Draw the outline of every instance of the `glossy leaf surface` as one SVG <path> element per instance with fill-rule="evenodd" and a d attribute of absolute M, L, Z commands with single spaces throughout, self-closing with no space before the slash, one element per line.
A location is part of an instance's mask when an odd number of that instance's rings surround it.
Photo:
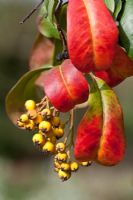
<path fill-rule="evenodd" d="M 80 161 L 88 161 L 92 160 L 108 166 L 116 164 L 123 159 L 124 154 L 125 150 L 125 138 L 124 134 L 123 115 L 122 110 L 116 95 L 112 89 L 108 86 L 106 84 L 103 80 L 95 77 L 93 81 L 91 88 L 88 105 L 90 106 L 88 110 L 81 121 L 78 127 L 77 134 L 74 151 L 75 158 Z"/>
<path fill-rule="evenodd" d="M 115 10 L 113 15 L 116 20 L 122 8 L 122 0 L 117 0 Z"/>
<path fill-rule="evenodd" d="M 46 37 L 51 38 L 53 38 L 60 39 L 58 31 L 56 26 L 55 25 L 54 12 L 55 8 L 57 5 L 58 1 L 56 0 L 45 0 L 41 8 L 40 13 L 38 19 L 39 31 L 42 32 L 40 33 Z"/>
<path fill-rule="evenodd" d="M 128 57 L 126 52 L 119 46 L 117 46 L 116 55 L 114 59 L 113 64 L 107 71 L 96 72 L 95 75 L 100 78 L 104 80 L 108 85 L 112 87 L 116 86 L 123 81 L 128 77 L 133 76 L 133 61 Z"/>
<path fill-rule="evenodd" d="M 52 105 L 60 111 L 62 112 L 66 112 L 73 108 L 76 104 L 79 104 L 84 102 L 88 99 L 89 91 L 88 84 L 82 73 L 77 70 L 72 64 L 69 59 L 67 60 L 65 60 L 61 65 L 50 70 L 44 75 L 44 88 L 45 92 L 49 99 Z"/>
<path fill-rule="evenodd" d="M 16 125 L 17 120 L 20 115 L 24 110 L 24 104 L 26 100 L 32 98 L 32 99 L 36 99 L 36 87 L 35 83 L 37 79 L 43 71 L 49 70 L 51 68 L 49 67 L 42 67 L 42 68 L 31 71 L 27 73 L 22 77 L 21 78 L 16 84 L 9 92 L 7 95 L 6 100 L 6 110 L 8 115 L 12 122 Z"/>
<path fill-rule="evenodd" d="M 122 16 L 120 20 L 120 36 L 121 42 L 123 46 L 127 51 L 130 58 L 131 57 L 133 60 L 133 0 L 127 0 L 125 3 L 124 10 Z"/>
<path fill-rule="evenodd" d="M 59 39 L 60 39 L 60 36 L 57 27 L 55 17 L 55 9 L 58 3 L 58 0 L 45 0 L 41 8 L 38 19 L 38 26 L 40 33 L 46 37 L 50 38 Z M 58 14 L 59 21 L 60 25 L 63 30 L 66 30 L 66 15 L 67 5 L 62 5 L 62 8 L 61 8 L 59 13 Z"/>
<path fill-rule="evenodd" d="M 115 0 L 104 0 L 105 3 L 109 10 L 113 13 L 115 9 Z"/>
<path fill-rule="evenodd" d="M 104 70 L 109 68 L 112 63 L 115 53 L 116 45 L 118 38 L 118 31 L 115 23 L 112 17 L 103 0 L 79 0 L 77 5 L 77 0 L 69 0 L 67 16 L 67 33 L 68 47 L 70 58 L 75 67 L 77 67 L 80 71 L 85 72 Z"/>

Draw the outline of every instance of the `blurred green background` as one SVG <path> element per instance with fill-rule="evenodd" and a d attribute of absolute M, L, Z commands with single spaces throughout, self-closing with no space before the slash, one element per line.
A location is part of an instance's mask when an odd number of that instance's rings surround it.
<path fill-rule="evenodd" d="M 0 0 L 0 200 L 49 200 L 60 200 L 64 199 L 83 200 L 132 200 L 133 198 L 133 120 L 133 78 L 129 78 L 121 84 L 115 89 L 120 99 L 124 112 L 126 132 L 127 142 L 127 149 L 124 161 L 123 161 L 117 166 L 108 168 L 95 164 L 88 168 L 81 168 L 78 173 L 74 174 L 70 180 L 64 183 L 60 181 L 52 169 L 52 161 L 50 158 L 46 158 L 32 145 L 30 133 L 25 131 L 21 131 L 14 126 L 9 120 L 5 112 L 4 98 L 9 90 L 16 82 L 20 78 L 22 74 L 28 71 L 28 60 L 33 42 L 37 32 L 35 20 L 36 14 L 23 25 L 19 25 L 19 22 L 23 17 L 33 6 L 36 2 L 35 0 L 27 1 L 17 0 L 19 1 L 11 0 Z M 77 113 L 77 117 L 79 118 L 80 113 Z"/>

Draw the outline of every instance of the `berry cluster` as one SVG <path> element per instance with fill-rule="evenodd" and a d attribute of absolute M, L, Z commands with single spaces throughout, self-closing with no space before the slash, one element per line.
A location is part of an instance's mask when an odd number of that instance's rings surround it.
<path fill-rule="evenodd" d="M 43 152 L 48 153 L 54 154 L 54 169 L 58 174 L 59 178 L 63 181 L 64 181 L 68 180 L 71 176 L 71 172 L 75 172 L 79 169 L 79 165 L 85 166 L 89 166 L 92 162 L 83 162 L 79 163 L 75 161 L 71 161 L 71 155 L 70 157 L 71 148 L 73 144 L 72 131 L 72 129 L 70 129 L 67 136 L 65 136 L 64 141 L 58 142 L 56 141 L 62 138 L 65 134 L 65 126 L 71 121 L 71 117 L 69 117 L 69 118 L 65 123 L 61 122 L 60 115 L 60 113 L 53 107 L 51 107 L 47 97 L 44 97 L 41 102 L 37 104 L 35 101 L 31 100 L 27 100 L 25 103 L 25 113 L 22 114 L 17 121 L 17 123 L 18 127 L 29 130 L 30 131 L 36 131 L 32 138 L 33 143 Z M 69 137 L 70 137 L 72 141 L 68 144 Z"/>
<path fill-rule="evenodd" d="M 88 166 L 92 163 L 90 162 L 83 162 L 79 163 L 75 161 L 72 161 L 70 160 L 71 156 L 70 158 L 70 153 L 69 149 L 66 153 L 66 143 L 61 142 L 56 144 L 56 154 L 54 158 L 54 164 L 55 170 L 58 174 L 59 178 L 63 181 L 64 181 L 68 180 L 71 176 L 72 171 L 73 172 L 76 172 L 79 168 L 79 164 L 83 166 Z"/>

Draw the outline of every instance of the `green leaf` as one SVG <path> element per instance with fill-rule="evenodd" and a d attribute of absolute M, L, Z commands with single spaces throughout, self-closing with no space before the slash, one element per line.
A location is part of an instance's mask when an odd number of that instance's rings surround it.
<path fill-rule="evenodd" d="M 133 58 L 133 0 L 129 0 L 127 1 L 126 1 L 123 13 L 122 12 L 122 16 L 120 20 L 120 40 L 122 44 L 122 45 L 126 50 L 130 58 Z"/>
<path fill-rule="evenodd" d="M 106 5 L 111 12 L 114 13 L 115 7 L 115 1 L 113 0 L 104 0 Z"/>
<path fill-rule="evenodd" d="M 63 48 L 61 40 L 59 40 L 55 39 L 54 42 L 55 45 L 53 57 L 53 64 L 52 62 L 53 66 L 56 66 L 61 64 L 61 61 L 57 61 L 57 56 L 59 52 L 60 54 L 63 50 Z"/>
<path fill-rule="evenodd" d="M 78 126 L 76 140 L 74 147 L 75 158 L 80 161 L 95 161 L 103 165 L 109 166 L 116 165 L 119 161 L 123 159 L 124 154 L 125 150 L 125 140 L 124 131 L 123 116 L 122 109 L 119 103 L 119 101 L 114 91 L 101 79 L 92 76 L 92 82 L 90 86 L 90 91 L 88 103 L 88 109 Z"/>
<path fill-rule="evenodd" d="M 116 20 L 122 8 L 122 0 L 118 0 L 116 4 L 115 10 L 113 15 Z"/>
<path fill-rule="evenodd" d="M 66 4 L 64 5 L 63 5 L 59 14 L 59 22 L 62 28 L 62 29 L 66 31 L 67 22 L 66 17 L 67 19 L 67 4 Z"/>
<path fill-rule="evenodd" d="M 60 39 L 59 34 L 57 28 L 55 24 L 54 13 L 55 8 L 58 2 L 57 0 L 45 0 L 41 8 L 39 16 L 39 30 L 41 33 L 43 35 L 49 38 L 53 38 Z"/>
<path fill-rule="evenodd" d="M 24 102 L 28 99 L 36 99 L 36 87 L 35 82 L 42 72 L 50 69 L 52 67 L 45 67 L 47 66 L 40 68 L 36 70 L 31 71 L 27 73 L 22 77 L 20 79 L 16 84 L 9 92 L 6 97 L 6 110 L 9 117 L 14 124 L 16 124 L 17 120 L 20 115 L 24 110 Z"/>

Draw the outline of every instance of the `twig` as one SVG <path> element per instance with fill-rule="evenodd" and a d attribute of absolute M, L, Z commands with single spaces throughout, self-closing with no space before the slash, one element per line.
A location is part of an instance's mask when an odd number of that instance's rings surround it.
<path fill-rule="evenodd" d="M 45 0 L 41 0 L 29 13 L 25 16 L 23 20 L 18 23 L 22 24 L 30 18 L 38 9 L 42 4 L 44 1 Z"/>
<path fill-rule="evenodd" d="M 73 139 L 74 131 L 74 110 L 73 108 L 70 112 L 70 126 L 69 131 L 64 141 L 65 145 L 67 142 L 70 135 L 71 137 L 70 138 L 70 142 L 67 146 L 67 148 L 70 148 L 71 150 L 72 145 L 74 145 Z"/>
<path fill-rule="evenodd" d="M 74 109 L 81 109 L 89 107 L 88 101 L 87 101 L 84 103 L 76 105 Z"/>

